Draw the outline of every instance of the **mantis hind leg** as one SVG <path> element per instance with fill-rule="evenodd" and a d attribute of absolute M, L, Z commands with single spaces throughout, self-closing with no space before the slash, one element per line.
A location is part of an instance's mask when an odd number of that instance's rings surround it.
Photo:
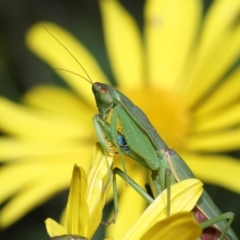
<path fill-rule="evenodd" d="M 117 190 L 116 175 L 114 172 L 114 169 L 113 172 L 113 193 L 114 209 L 114 215 L 111 221 L 108 222 L 102 221 L 102 223 L 104 226 L 108 226 L 115 223 L 118 215 L 118 194 Z"/>
<path fill-rule="evenodd" d="M 170 201 L 171 193 L 170 188 L 173 182 L 172 180 L 173 176 L 171 171 L 169 167 L 168 169 L 167 167 L 165 168 L 160 168 L 159 170 L 153 171 L 151 176 L 152 178 L 153 187 L 155 196 L 156 197 L 165 189 L 167 189 L 167 204 L 166 202 L 167 210 L 167 215 L 169 216 L 171 211 L 170 210 L 171 206 Z"/>
<path fill-rule="evenodd" d="M 126 173 L 120 169 L 118 168 L 114 168 L 113 171 L 113 192 L 114 210 L 114 215 L 111 221 L 107 222 L 102 221 L 102 224 L 106 226 L 108 226 L 116 222 L 119 210 L 118 207 L 118 199 L 117 186 L 116 175 L 120 176 L 120 177 L 126 181 L 128 181 L 128 184 L 140 194 L 147 202 L 147 203 L 151 204 L 154 200 L 151 196 L 134 181 L 131 177 L 127 176 L 127 180 L 126 177 Z"/>
<path fill-rule="evenodd" d="M 230 227 L 230 226 L 234 219 L 234 213 L 230 212 L 226 212 L 218 216 L 205 221 L 200 223 L 201 226 L 203 230 L 203 235 L 206 234 L 215 234 L 213 233 L 209 233 L 206 231 L 205 233 L 204 229 L 207 230 L 207 228 L 212 227 L 216 230 L 216 231 L 215 235 L 219 237 L 218 238 L 219 240 L 223 240 L 227 234 L 227 232 Z M 217 223 L 223 221 L 226 220 L 227 222 L 227 223 L 224 228 L 220 230 L 212 226 Z M 230 238 L 233 240 L 237 240 L 237 238 Z"/>
<path fill-rule="evenodd" d="M 128 183 L 133 189 L 137 191 L 139 195 L 143 197 L 144 201 L 145 199 L 148 204 L 151 204 L 154 200 L 151 196 L 134 181 L 131 177 L 127 176 L 127 179 L 126 177 L 126 173 L 120 169 L 118 168 L 114 168 L 113 171 L 113 190 L 114 210 L 114 215 L 111 221 L 107 222 L 102 222 L 103 225 L 108 226 L 113 223 L 115 223 L 118 215 L 119 210 L 118 207 L 118 197 L 117 188 L 116 175 L 120 176 L 120 177 L 126 181 L 128 181 Z M 170 214 L 170 184 L 171 172 L 170 168 L 165 170 L 166 178 L 167 198 L 167 212 L 169 216 Z"/>

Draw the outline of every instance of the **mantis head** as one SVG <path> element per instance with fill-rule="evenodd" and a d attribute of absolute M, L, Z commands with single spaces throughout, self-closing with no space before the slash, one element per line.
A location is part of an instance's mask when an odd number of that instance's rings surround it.
<path fill-rule="evenodd" d="M 114 89 L 108 85 L 103 83 L 96 82 L 92 84 L 92 90 L 95 97 L 96 102 L 100 116 L 104 119 L 106 119 L 111 109 L 114 105 Z"/>

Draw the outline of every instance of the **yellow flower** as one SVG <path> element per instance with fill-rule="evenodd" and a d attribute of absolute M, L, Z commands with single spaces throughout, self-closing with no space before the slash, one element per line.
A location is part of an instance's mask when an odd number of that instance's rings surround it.
<path fill-rule="evenodd" d="M 105 156 L 103 154 L 99 145 L 96 145 L 93 150 L 92 163 L 87 177 L 86 172 L 82 168 L 75 165 L 73 171 L 72 178 L 68 200 L 66 218 L 67 222 L 67 226 L 66 228 L 49 218 L 45 221 L 48 233 L 52 237 L 73 235 L 74 236 L 80 236 L 83 238 L 90 239 L 93 235 L 97 228 L 101 222 L 102 218 L 102 211 L 105 204 L 106 197 L 109 191 L 111 184 L 106 184 L 108 179 L 108 168 L 106 162 Z M 109 166 L 112 164 L 112 157 L 108 157 Z M 102 191 L 104 186 L 104 190 L 106 191 Z"/>
<path fill-rule="evenodd" d="M 219 153 L 238 149 L 240 144 L 239 113 L 239 93 L 238 80 L 240 76 L 240 68 L 231 68 L 239 56 L 240 44 L 240 27 L 236 24 L 239 14 L 240 4 L 238 0 L 214 1 L 202 22 L 202 2 L 197 0 L 161 1 L 147 1 L 144 10 L 144 44 L 136 23 L 133 18 L 116 0 L 100 1 L 106 45 L 119 90 L 127 96 L 143 110 L 166 142 L 183 157 L 198 177 L 207 182 L 220 185 L 240 193 L 240 163 L 234 158 Z M 85 169 L 89 168 L 86 157 L 96 139 L 91 120 L 96 111 L 90 84 L 76 76 L 63 71 L 57 71 L 73 89 L 75 93 L 52 86 L 42 86 L 31 89 L 23 98 L 24 106 L 15 104 L 4 98 L 0 98 L 0 129 L 10 135 L 0 138 L 0 159 L 8 162 L 0 171 L 0 182 L 10 183 L 1 187 L 0 203 L 14 195 L 0 213 L 0 226 L 7 226 L 31 209 L 49 198 L 68 185 L 69 179 L 68 173 L 75 162 Z M 109 82 L 94 59 L 85 47 L 60 27 L 50 23 L 39 23 L 30 29 L 27 36 L 27 43 L 30 49 L 54 68 L 62 68 L 83 74 L 78 64 L 41 26 L 42 24 L 61 41 L 81 62 L 94 81 Z M 133 189 L 129 188 L 123 190 L 119 205 L 120 212 L 117 222 L 121 227 L 117 235 L 121 236 L 139 217 L 146 204 Z M 130 176 L 143 186 L 147 178 L 147 174 L 142 175 L 145 170 L 134 161 L 127 159 L 127 169 Z M 16 181 L 10 181 L 19 171 L 22 175 Z M 132 213 L 126 220 L 124 212 L 128 212 L 130 208 Z M 55 178 L 49 184 L 53 171 Z"/>
<path fill-rule="evenodd" d="M 121 239 L 125 240 L 130 239 L 170 239 L 168 240 L 177 239 L 195 239 L 200 236 L 201 232 L 201 227 L 196 221 L 191 213 L 186 213 L 191 211 L 195 205 L 202 193 L 202 184 L 199 180 L 195 179 L 189 179 L 175 184 L 171 186 L 171 215 L 169 218 L 167 215 L 167 209 L 166 205 L 167 201 L 167 192 L 165 189 L 145 211 L 123 237 L 119 236 L 113 239 Z"/>
<path fill-rule="evenodd" d="M 188 179 L 171 186 L 171 216 L 167 217 L 167 210 L 166 206 L 167 200 L 167 192 L 165 189 L 144 212 L 134 225 L 128 231 L 123 238 L 119 236 L 112 238 L 115 239 L 168 239 L 195 239 L 201 235 L 201 227 L 196 221 L 192 213 L 187 213 L 193 209 L 202 193 L 202 183 L 196 179 Z M 63 240 L 72 239 L 67 237 L 71 235 L 75 239 L 90 239 L 100 222 L 102 216 L 101 212 L 105 201 L 106 192 L 102 192 L 102 188 L 104 184 L 102 180 L 103 176 L 107 176 L 108 171 L 102 154 L 98 147 L 98 158 L 93 157 L 94 166 L 91 166 L 90 173 L 88 179 L 84 170 L 75 165 L 73 172 L 67 208 L 67 229 L 53 220 L 49 218 L 45 221 L 47 229 L 49 235 L 55 239 Z M 94 224 L 94 228 L 89 227 Z M 94 230 L 89 233 L 89 229 Z M 98 202 L 98 208 L 95 207 Z M 111 158 L 110 163 L 113 162 Z"/>

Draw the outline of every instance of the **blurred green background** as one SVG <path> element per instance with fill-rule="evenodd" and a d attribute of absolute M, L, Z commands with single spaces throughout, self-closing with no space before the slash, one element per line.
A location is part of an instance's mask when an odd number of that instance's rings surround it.
<path fill-rule="evenodd" d="M 0 94 L 12 100 L 19 101 L 21 94 L 36 84 L 45 83 L 51 83 L 64 85 L 63 81 L 51 71 L 49 67 L 30 52 L 26 47 L 24 38 L 27 30 L 33 23 L 40 21 L 51 21 L 57 23 L 65 28 L 84 43 L 87 48 L 92 52 L 109 78 L 114 82 L 114 79 L 110 68 L 105 49 L 98 1 L 94 0 L 64 0 L 60 1 L 52 0 L 0 0 Z M 55 219 L 58 219 L 67 201 L 67 189 L 43 205 L 32 211 L 19 221 L 8 228 L 0 231 L 0 239 L 8 240 L 9 239 L 28 240 L 49 239 L 45 229 L 44 220 L 50 216 Z M 232 226 L 238 236 L 240 236 L 240 199 L 239 195 L 219 187 L 208 185 L 204 186 L 223 213 L 230 210 L 237 214 Z M 144 1 L 126 1 L 121 1 L 127 9 L 132 13 L 141 27 L 143 22 L 142 15 Z M 95 239 L 102 239 L 101 230 Z M 205 1 L 206 10 L 211 1 Z M 239 156 L 239 152 L 233 152 L 234 156 Z"/>

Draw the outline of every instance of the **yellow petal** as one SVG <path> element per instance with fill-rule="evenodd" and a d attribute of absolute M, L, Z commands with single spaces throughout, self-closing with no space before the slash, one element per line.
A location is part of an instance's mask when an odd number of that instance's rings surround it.
<path fill-rule="evenodd" d="M 189 78 L 189 82 L 186 86 L 186 91 L 184 94 L 186 104 L 190 107 L 197 103 L 210 90 L 215 87 L 215 85 L 221 78 L 235 63 L 239 57 L 240 47 L 240 26 L 234 24 L 238 19 L 240 8 L 239 1 L 231 0 L 233 1 L 216 1 L 211 8 L 206 18 L 203 35 L 200 41 L 200 45 L 197 49 L 196 60 Z M 227 23 L 221 24 L 224 20 Z"/>
<path fill-rule="evenodd" d="M 50 218 L 49 218 L 45 220 L 45 224 L 46 224 L 47 231 L 50 237 L 53 237 L 67 234 L 66 230 L 62 226 L 52 219 Z"/>
<path fill-rule="evenodd" d="M 87 236 L 88 232 L 89 222 L 89 214 L 87 200 L 87 179 L 86 174 L 83 169 L 75 165 L 74 167 L 72 179 L 70 189 L 68 200 L 67 209 L 67 230 L 68 234 L 84 236 Z"/>
<path fill-rule="evenodd" d="M 210 132 L 199 134 L 194 134 L 188 137 L 186 142 L 185 143 L 184 148 L 193 151 L 198 151 L 219 152 L 224 152 L 238 149 L 240 146 L 240 128 L 231 128 L 228 130 L 229 129 L 218 131 Z"/>
<path fill-rule="evenodd" d="M 49 199 L 55 194 L 61 190 L 67 187 L 69 183 L 70 177 L 66 172 L 62 172 L 58 171 L 57 174 L 61 174 L 57 178 L 54 171 L 45 172 L 41 177 L 41 175 L 37 178 L 25 185 L 24 188 L 20 189 L 19 193 L 5 205 L 3 209 L 1 209 L 0 218 L 0 227 L 6 227 L 8 226 L 32 209 L 48 199 Z M 15 177 L 18 176 L 20 180 L 21 176 L 19 173 L 14 176 L 15 183 L 19 179 Z M 32 172 L 36 174 L 37 168 L 36 165 Z M 28 174 L 33 175 L 25 171 L 20 174 Z M 66 171 L 66 165 L 64 171 Z M 27 179 L 29 178 L 23 177 Z M 41 169 L 37 170 L 40 171 Z M 8 181 L 5 182 L 8 183 Z"/>
<path fill-rule="evenodd" d="M 36 158 L 42 157 L 41 162 L 42 163 L 48 164 L 47 161 L 51 156 L 52 158 L 49 163 L 53 163 L 62 161 L 66 161 L 72 159 L 78 162 L 79 159 L 82 155 L 87 153 L 91 148 L 90 144 L 83 140 L 77 143 L 71 142 L 66 141 L 66 143 L 61 143 L 38 141 L 17 139 L 13 138 L 5 137 L 0 137 L 0 161 L 14 160 L 18 159 L 23 160 L 22 158 L 32 158 L 32 162 L 36 160 Z M 45 160 L 46 156 L 49 158 Z"/>
<path fill-rule="evenodd" d="M 205 60 L 207 59 L 203 56 L 212 52 L 212 51 L 218 42 L 222 40 L 220 39 L 229 32 L 233 26 L 234 22 L 238 20 L 238 17 L 240 9 L 240 2 L 237 0 L 222 0 L 220 1 L 214 1 L 208 11 L 205 20 L 202 39 L 201 38 L 202 44 L 199 50 L 199 57 L 198 61 L 200 62 Z"/>
<path fill-rule="evenodd" d="M 2 202 L 12 195 L 14 195 L 1 210 L 0 215 L 0 226 L 5 227 L 12 223 L 38 205 L 55 195 L 60 191 L 64 189 L 69 185 L 70 179 L 69 173 L 72 169 L 72 166 L 76 163 L 82 166 L 87 170 L 89 166 L 89 161 L 87 161 L 88 155 L 90 149 L 87 149 L 86 152 L 79 150 L 78 154 L 66 152 L 59 155 L 37 156 L 28 159 L 23 157 L 20 162 L 6 165 L 1 167 L 0 172 L 0 181 L 6 183 L 1 185 L 0 203 Z M 18 208 L 20 204 L 22 207 Z"/>
<path fill-rule="evenodd" d="M 142 79 L 143 81 L 143 58 L 141 36 L 138 28 L 136 23 L 133 18 L 120 4 L 117 0 L 101 0 L 100 4 L 102 15 L 103 23 L 106 45 L 111 62 L 114 73 L 119 84 L 121 84 L 121 87 L 134 87 L 139 84 Z"/>
<path fill-rule="evenodd" d="M 17 162 L 13 162 L 7 165 L 2 166 L 0 170 L 0 178 L 1 182 L 8 182 L 8 184 L 1 185 L 0 203 L 5 200 L 17 191 L 26 184 L 35 181 L 35 179 L 42 178 L 43 185 L 45 184 L 44 179 L 45 174 L 55 174 L 57 178 L 61 178 L 62 175 L 67 175 L 66 171 L 68 168 L 71 172 L 72 167 L 75 163 L 79 164 L 83 169 L 88 169 L 89 165 L 89 161 L 87 160 L 89 153 L 89 149 L 82 151 L 78 149 L 78 152 L 65 152 L 54 154 L 50 153 L 49 155 L 41 156 L 34 155 L 29 157 L 20 158 L 21 161 Z M 16 176 L 20 178 L 16 181 L 15 175 Z M 85 161 L 82 160 L 85 159 Z"/>
<path fill-rule="evenodd" d="M 70 119 L 75 120 L 81 124 L 85 127 L 92 127 L 92 123 L 90 119 L 92 118 L 93 114 L 93 109 L 89 106 L 82 102 L 76 94 L 65 89 L 54 86 L 48 85 L 42 85 L 30 89 L 23 97 L 23 101 L 28 105 L 59 115 L 59 117 L 69 118 Z"/>
<path fill-rule="evenodd" d="M 226 188 L 236 192 L 240 194 L 240 160 L 228 156 L 218 155 L 201 155 L 185 153 L 181 153 L 182 157 L 186 160 L 186 162 L 195 175 L 199 178 L 205 182 L 218 185 Z"/>
<path fill-rule="evenodd" d="M 155 224 L 152 228 L 148 230 L 146 234 L 141 237 L 142 240 L 155 240 L 159 239 L 170 240 L 176 239 L 181 240 L 190 240 L 197 239 L 201 234 L 202 230 L 200 225 L 196 222 L 195 218 L 192 213 L 179 213 L 165 219 L 165 220 L 159 222 Z"/>
<path fill-rule="evenodd" d="M 182 212 L 186 211 L 187 212 L 192 210 L 201 195 L 202 191 L 202 183 L 197 179 L 188 179 L 181 182 L 172 185 L 171 188 L 171 215 L 176 214 L 174 213 Z M 154 225 L 159 221 L 167 217 L 167 211 L 166 207 L 167 199 L 167 192 L 165 189 L 154 201 L 146 210 L 137 221 L 124 237 L 124 239 L 129 239 L 130 235 L 132 239 L 139 239 L 142 233 L 145 233 L 148 229 Z"/>
<path fill-rule="evenodd" d="M 14 103 L 4 98 L 0 97 L 0 125 L 2 130 L 8 133 L 13 134 L 17 136 L 21 136 L 30 139 L 40 139 L 49 140 L 57 142 L 62 141 L 67 138 L 73 138 L 78 139 L 80 134 L 80 136 L 85 137 L 89 136 L 89 130 L 80 125 L 78 122 L 73 119 L 59 118 L 56 114 L 52 114 L 25 107 L 19 104 Z"/>
<path fill-rule="evenodd" d="M 195 133 L 200 133 L 200 134 L 204 132 L 219 131 L 233 127 L 239 123 L 240 115 L 240 102 L 236 102 L 238 103 L 232 104 L 218 111 L 211 114 L 206 115 L 204 119 L 199 118 L 199 119 L 194 126 L 192 131 Z"/>
<path fill-rule="evenodd" d="M 37 171 L 36 173 L 37 167 L 38 166 L 33 166 L 30 164 L 16 164 L 14 165 L 6 165 L 1 167 L 0 172 L 0 181 L 3 183 L 8 183 L 6 184 L 2 184 L 1 187 L 0 201 L 1 203 L 14 194 L 26 184 L 27 184 L 33 180 L 38 173 Z M 15 176 L 18 176 L 18 179 L 16 180 Z M 2 215 L 2 210 L 1 213 Z"/>
<path fill-rule="evenodd" d="M 183 67 L 187 60 L 188 55 L 193 43 L 201 15 L 201 3 L 197 0 L 165 0 L 161 1 L 157 0 L 146 1 L 145 14 L 145 32 L 147 48 L 147 60 L 146 62 L 149 73 L 149 80 L 155 85 L 162 85 L 167 88 L 172 87 L 177 88 L 181 88 L 182 83 L 178 81 Z M 188 68 L 189 66 L 189 60 L 188 62 Z"/>
<path fill-rule="evenodd" d="M 46 62 L 53 68 L 59 68 L 68 70 L 82 75 L 87 78 L 85 73 L 71 54 L 52 37 L 43 27 L 47 28 L 69 51 L 80 61 L 85 69 L 91 77 L 92 81 L 107 82 L 107 79 L 92 55 L 90 53 L 84 46 L 69 33 L 59 26 L 50 22 L 39 22 L 31 27 L 27 33 L 26 38 L 27 46 L 36 54 Z M 93 106 L 95 106 L 94 99 L 92 95 L 91 87 L 89 83 L 75 75 L 64 71 L 57 71 L 58 74 L 63 77 L 68 84 L 83 97 Z"/>
<path fill-rule="evenodd" d="M 203 102 L 203 104 L 194 111 L 194 116 L 196 119 L 200 119 L 208 114 L 210 114 L 222 109 L 222 108 L 231 104 L 237 100 L 239 99 L 240 92 L 240 88 L 235 86 L 238 86 L 240 77 L 240 68 L 237 68 L 231 75 L 224 80 L 222 84 L 215 88 L 211 95 Z"/>
<path fill-rule="evenodd" d="M 107 165 L 106 161 L 108 161 L 109 166 L 111 166 L 113 159 L 111 156 L 107 156 L 107 159 L 105 157 L 99 144 L 96 144 L 93 149 L 92 155 L 92 159 L 88 175 L 88 187 L 87 200 L 89 208 L 89 212 L 90 218 L 89 222 L 91 223 L 89 227 L 89 232 L 88 236 L 91 238 L 94 233 L 99 225 L 102 219 L 102 213 L 104 205 L 105 205 L 106 197 L 112 184 L 112 175 L 109 176 L 109 169 Z M 109 181 L 108 183 L 107 185 L 107 181 Z"/>

